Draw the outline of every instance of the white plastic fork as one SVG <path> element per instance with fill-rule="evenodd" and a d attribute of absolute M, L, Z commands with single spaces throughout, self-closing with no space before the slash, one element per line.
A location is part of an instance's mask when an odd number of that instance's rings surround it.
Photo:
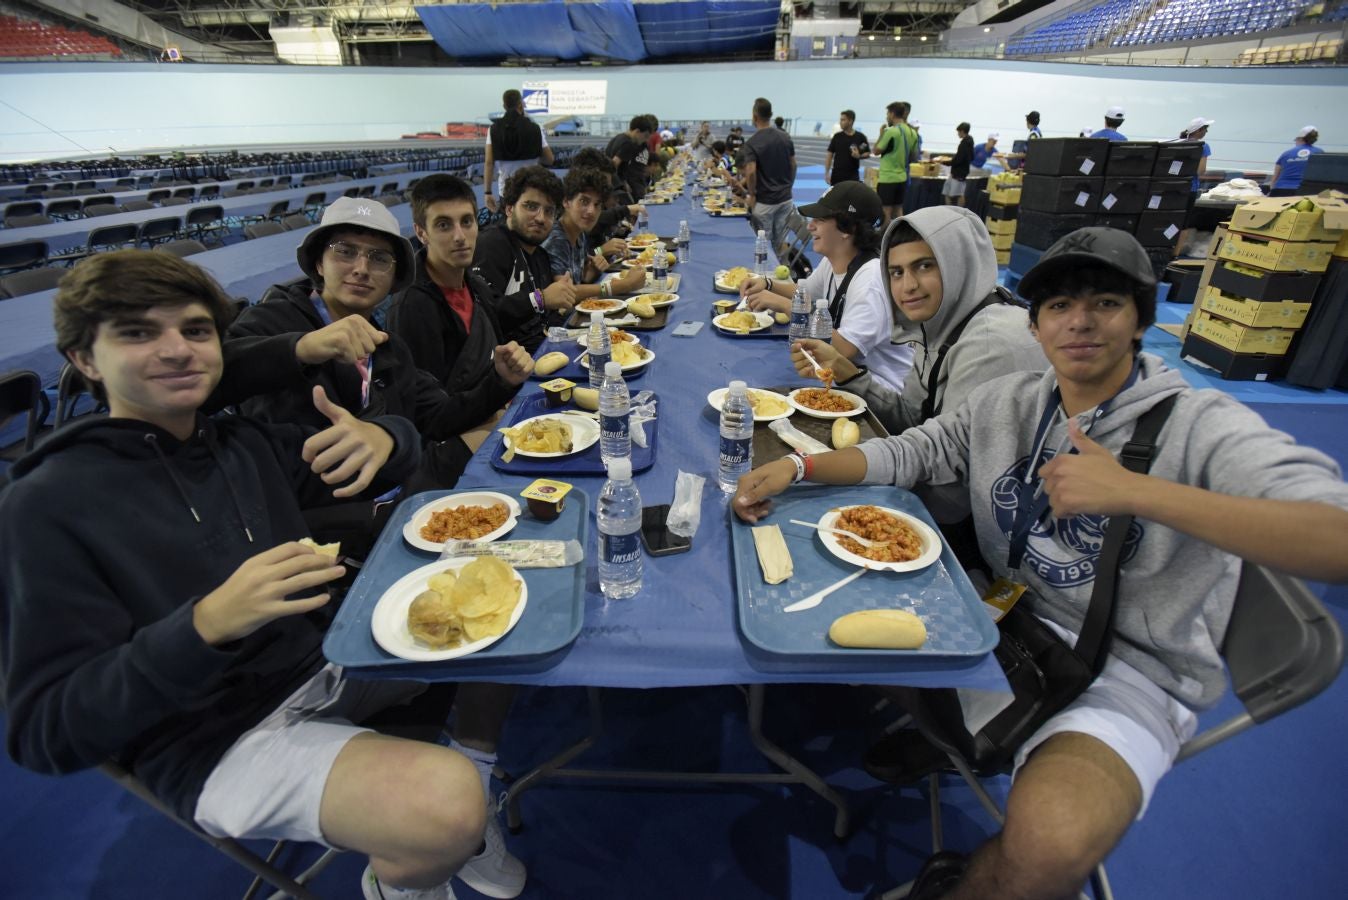
<path fill-rule="evenodd" d="M 823 376 L 822 374 L 825 370 L 812 355 L 809 351 L 802 347 L 801 352 L 814 367 L 816 377 L 823 381 Z"/>
<path fill-rule="evenodd" d="M 872 547 L 881 545 L 881 542 L 874 541 L 860 536 L 849 531 L 835 528 L 820 526 L 817 524 L 802 520 L 789 519 L 791 523 L 805 526 L 817 530 L 848 537 L 856 541 L 865 547 Z"/>
<path fill-rule="evenodd" d="M 868 568 L 863 567 L 843 578 L 795 603 L 784 608 L 783 612 L 790 613 L 808 610 L 818 606 L 826 596 L 849 584 L 867 572 Z"/>

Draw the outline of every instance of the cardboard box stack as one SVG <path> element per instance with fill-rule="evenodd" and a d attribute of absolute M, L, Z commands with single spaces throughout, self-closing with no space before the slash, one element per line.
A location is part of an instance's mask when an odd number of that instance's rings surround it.
<path fill-rule="evenodd" d="M 1238 207 L 1226 229 L 1219 229 L 1198 287 L 1196 304 L 1186 324 L 1181 355 L 1217 369 L 1225 379 L 1264 380 L 1281 376 L 1293 356 L 1295 337 L 1309 316 L 1322 277 L 1339 247 L 1348 256 L 1348 203 L 1339 198 L 1278 197 L 1253 201 Z"/>
<path fill-rule="evenodd" d="M 1070 232 L 1089 226 L 1119 228 L 1135 235 L 1147 250 L 1158 278 L 1170 261 L 1187 212 L 1191 183 L 1201 157 L 1201 143 L 1112 142 L 1103 139 L 1055 138 L 1028 143 L 1020 220 L 1015 243 L 1040 252 Z"/>
<path fill-rule="evenodd" d="M 985 221 L 995 249 L 999 266 L 1009 264 L 1011 247 L 1014 242 L 1017 229 L 1017 217 L 1022 194 L 1022 176 L 1020 172 L 1002 172 L 989 177 L 988 188 L 989 202 L 988 211 Z"/>

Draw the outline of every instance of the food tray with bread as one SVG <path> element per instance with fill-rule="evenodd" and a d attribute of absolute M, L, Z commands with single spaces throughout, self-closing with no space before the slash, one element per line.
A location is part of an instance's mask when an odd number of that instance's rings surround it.
<path fill-rule="evenodd" d="M 756 525 L 779 527 L 789 557 L 791 574 L 777 585 L 765 582 L 751 526 L 736 520 L 731 526 L 740 631 L 751 644 L 770 654 L 823 660 L 869 656 L 927 658 L 976 657 L 987 653 L 998 643 L 997 627 L 920 500 L 912 492 L 889 486 L 794 486 L 773 499 L 774 509 Z M 911 517 L 926 526 L 919 553 L 936 556 L 935 561 L 910 571 L 867 570 L 855 580 L 827 595 L 816 607 L 787 613 L 785 608 L 859 570 L 855 563 L 829 549 L 820 531 L 790 521 L 819 522 L 833 509 L 870 505 Z M 920 646 L 913 647 L 912 630 L 889 613 L 869 612 L 840 624 L 848 641 L 863 644 L 892 644 L 904 647 L 842 646 L 829 635 L 835 621 L 860 611 L 899 610 L 921 621 Z M 924 545 L 933 540 L 941 544 L 939 550 Z"/>
<path fill-rule="evenodd" d="M 648 269 L 644 286 L 633 292 L 631 296 L 656 293 L 672 292 L 677 293 L 682 277 L 681 273 L 671 271 L 667 273 L 664 286 L 655 285 L 653 275 Z M 600 280 L 601 284 L 618 277 L 618 272 L 611 272 L 605 274 Z"/>
<path fill-rule="evenodd" d="M 837 449 L 833 439 L 835 423 L 839 421 L 853 422 L 857 427 L 856 442 L 878 437 L 887 437 L 889 433 L 867 406 L 861 413 L 844 419 L 824 418 L 806 414 L 795 408 L 789 418 L 789 423 L 801 432 L 825 445 L 829 449 Z M 756 467 L 782 457 L 794 449 L 767 426 L 755 428 L 752 446 L 752 464 Z M 810 385 L 773 386 L 768 389 L 786 397 L 802 387 L 819 387 L 818 381 Z"/>
<path fill-rule="evenodd" d="M 457 658 L 422 661 L 403 658 L 382 648 L 374 635 L 376 610 L 391 590 L 418 570 L 430 568 L 424 575 L 428 588 L 431 577 L 446 569 L 461 572 L 464 562 L 437 564 L 436 553 L 414 548 L 404 539 L 403 528 L 427 505 L 440 503 L 448 497 L 478 490 L 470 487 L 451 492 L 439 491 L 414 495 L 400 504 L 365 563 L 360 577 L 347 595 L 324 639 L 326 658 L 350 669 L 411 679 L 444 680 L 449 673 L 468 674 L 476 666 L 494 667 L 519 659 L 522 665 L 536 666 L 538 659 L 567 647 L 578 635 L 584 616 L 584 565 L 512 570 L 521 582 L 520 602 L 511 608 L 505 632 L 479 649 L 463 654 L 460 647 L 438 653 L 428 647 L 416 647 L 431 656 L 461 653 Z M 544 523 L 524 513 L 509 535 L 512 540 L 580 541 L 583 547 L 592 518 L 589 499 L 584 491 L 572 491 L 557 520 Z M 424 590 L 417 577 L 414 584 L 390 595 L 380 616 L 388 614 L 391 604 L 402 605 L 408 590 L 418 595 Z"/>
<path fill-rule="evenodd" d="M 715 332 L 725 337 L 733 339 L 785 339 L 789 333 L 789 318 L 784 322 L 778 321 L 776 316 L 770 311 L 753 312 L 746 309 L 734 309 L 729 312 L 720 312 L 718 306 L 712 305 L 712 322 Z"/>
<path fill-rule="evenodd" d="M 565 378 L 587 386 L 589 377 L 589 370 L 582 362 L 582 355 L 586 352 L 583 344 L 570 340 L 558 343 L 546 340 L 540 346 L 535 357 L 535 370 L 531 375 L 532 380 L 547 381 L 557 378 Z M 651 336 L 644 334 L 636 340 L 615 340 L 615 347 L 619 344 L 628 344 L 632 349 L 625 348 L 618 352 L 618 361 L 624 364 L 623 378 L 628 381 L 639 378 L 651 368 L 650 364 L 655 358 L 655 352 L 651 348 Z M 623 326 L 619 331 L 631 339 L 637 336 L 628 334 L 632 326 Z M 629 353 L 640 354 L 642 359 L 627 358 Z"/>
<path fill-rule="evenodd" d="M 606 320 L 612 324 L 615 320 L 622 323 L 616 326 L 627 330 L 648 331 L 662 329 L 668 322 L 670 305 L 656 307 L 652 305 L 641 306 L 639 296 L 628 300 L 622 300 L 623 308 L 602 310 Z M 589 327 L 591 314 L 577 308 L 565 322 L 565 327 L 572 329 Z"/>
<path fill-rule="evenodd" d="M 606 475 L 597 438 L 597 424 L 593 412 L 579 407 L 574 397 L 559 407 L 550 406 L 543 391 L 522 394 L 511 404 L 509 420 L 482 445 L 488 450 L 491 467 L 505 473 L 565 478 L 569 475 Z M 512 441 L 502 432 L 530 421 L 566 424 L 570 433 L 566 439 L 585 444 L 591 423 L 596 440 L 575 452 L 549 451 L 533 452 L 528 448 L 535 445 L 522 442 L 518 453 L 509 453 Z M 644 423 L 647 447 L 632 446 L 632 466 L 635 474 L 653 466 L 658 439 L 659 411 L 657 402 L 657 418 Z"/>

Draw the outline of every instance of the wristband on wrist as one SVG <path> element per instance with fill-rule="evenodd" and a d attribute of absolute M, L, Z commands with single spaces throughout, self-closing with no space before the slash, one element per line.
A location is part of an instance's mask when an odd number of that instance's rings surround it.
<path fill-rule="evenodd" d="M 802 454 L 801 457 L 803 465 L 803 480 L 811 480 L 814 464 L 813 457 L 807 454 Z"/>
<path fill-rule="evenodd" d="M 773 282 L 772 278 L 767 276 L 763 276 L 765 284 L 764 290 L 770 294 L 773 290 Z"/>
<path fill-rule="evenodd" d="M 544 313 L 546 308 L 543 295 L 541 291 L 535 289 L 531 294 L 531 298 L 535 308 L 538 313 Z"/>
<path fill-rule="evenodd" d="M 611 283 L 606 280 L 600 283 L 599 290 L 599 296 L 602 298 L 608 298 L 611 294 Z"/>
<path fill-rule="evenodd" d="M 786 458 L 793 462 L 795 469 L 795 474 L 792 480 L 793 484 L 801 482 L 805 477 L 806 467 L 805 460 L 807 457 L 799 453 L 788 454 Z"/>

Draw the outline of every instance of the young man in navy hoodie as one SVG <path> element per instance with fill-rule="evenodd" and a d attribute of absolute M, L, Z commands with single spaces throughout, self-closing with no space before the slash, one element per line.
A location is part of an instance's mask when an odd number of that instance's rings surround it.
<path fill-rule="evenodd" d="M 46 773 L 68 773 L 117 759 L 181 815 L 216 836 L 301 839 L 367 853 L 366 896 L 392 896 L 449 897 L 445 882 L 481 845 L 485 810 L 474 769 L 462 756 L 440 746 L 382 737 L 352 724 L 368 713 L 408 698 L 405 686 L 345 681 L 322 657 L 329 583 L 343 576 L 344 568 L 297 541 L 308 534 L 300 508 L 384 490 L 404 479 L 417 464 L 419 440 L 410 423 L 393 415 L 362 422 L 314 388 L 311 401 L 331 425 L 321 430 L 258 423 L 243 417 L 206 418 L 198 411 L 222 376 L 221 336 L 232 304 L 212 278 L 183 259 L 140 251 L 120 251 L 91 257 L 63 279 L 54 307 L 58 347 L 106 399 L 110 413 L 64 426 L 15 466 L 0 499 L 0 540 L 7 550 L 0 572 L 0 643 L 9 754 L 22 765 Z"/>

